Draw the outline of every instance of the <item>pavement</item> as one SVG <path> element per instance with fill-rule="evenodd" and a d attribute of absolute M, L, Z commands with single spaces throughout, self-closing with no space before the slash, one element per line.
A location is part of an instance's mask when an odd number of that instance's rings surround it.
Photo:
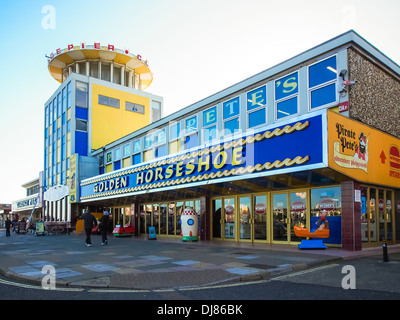
<path fill-rule="evenodd" d="M 335 262 L 382 254 L 382 247 L 369 248 L 354 252 L 347 251 L 340 248 L 328 248 L 324 250 L 301 250 L 295 245 L 259 244 L 211 241 L 183 242 L 179 239 L 161 238 L 154 240 L 138 237 L 123 237 L 119 238 L 109 235 L 108 245 L 101 246 L 101 235 L 92 235 L 92 247 L 85 247 L 85 235 L 53 235 L 39 236 L 28 234 L 18 234 L 12 233 L 10 237 L 6 237 L 4 228 L 0 233 L 0 273 L 7 278 L 27 283 L 41 285 L 46 273 L 44 266 L 53 266 L 55 271 L 56 287 L 64 286 L 79 288 L 105 288 L 139 290 L 149 290 L 221 285 L 234 282 L 262 280 Z M 400 252 L 400 245 L 388 246 L 388 253 Z"/>

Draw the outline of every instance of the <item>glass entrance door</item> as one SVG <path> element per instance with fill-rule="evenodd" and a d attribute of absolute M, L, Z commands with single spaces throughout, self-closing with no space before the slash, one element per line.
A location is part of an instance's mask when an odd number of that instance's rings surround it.
<path fill-rule="evenodd" d="M 213 199 L 212 202 L 212 233 L 213 239 L 221 239 L 222 237 L 223 220 L 222 217 L 222 199 Z"/>
<path fill-rule="evenodd" d="M 297 237 L 294 233 L 294 226 L 302 227 L 306 227 L 307 215 L 306 211 L 307 207 L 307 192 L 300 192 L 290 193 L 290 221 L 289 219 L 290 227 L 290 237 L 289 241 L 294 242 L 300 242 L 301 238 Z"/>
<path fill-rule="evenodd" d="M 286 192 L 281 194 L 272 194 L 272 236 L 272 241 L 285 241 L 285 242 L 289 241 L 290 229 L 288 214 L 288 209 L 287 202 L 288 198 Z"/>
<path fill-rule="evenodd" d="M 254 223 L 253 214 L 251 208 L 252 208 L 251 203 L 251 198 L 250 196 L 248 197 L 243 197 L 239 198 L 239 239 L 242 240 L 253 240 L 254 228 Z"/>
<path fill-rule="evenodd" d="M 239 241 L 258 241 L 267 240 L 267 196 L 265 195 L 254 195 L 252 196 L 247 196 L 239 197 L 239 214 L 238 221 Z"/>
<path fill-rule="evenodd" d="M 213 239 L 236 239 L 236 212 L 235 197 L 226 198 L 218 198 L 212 199 L 212 231 Z"/>
<path fill-rule="evenodd" d="M 272 240 L 275 242 L 300 242 L 301 238 L 297 237 L 294 233 L 294 226 L 306 227 L 307 215 L 307 191 L 298 191 L 296 192 L 288 193 L 272 194 L 272 223 L 273 221 Z"/>
<path fill-rule="evenodd" d="M 224 198 L 224 223 L 225 235 L 225 239 L 235 239 L 235 198 L 231 197 L 233 198 Z"/>

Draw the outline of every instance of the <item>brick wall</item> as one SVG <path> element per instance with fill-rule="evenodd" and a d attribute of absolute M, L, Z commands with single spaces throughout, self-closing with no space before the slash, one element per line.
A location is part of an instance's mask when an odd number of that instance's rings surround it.
<path fill-rule="evenodd" d="M 358 182 L 351 181 L 341 183 L 342 212 L 342 248 L 346 250 L 353 251 L 358 251 L 362 249 L 361 232 L 361 202 L 355 202 L 355 190 L 360 190 L 360 186 Z"/>

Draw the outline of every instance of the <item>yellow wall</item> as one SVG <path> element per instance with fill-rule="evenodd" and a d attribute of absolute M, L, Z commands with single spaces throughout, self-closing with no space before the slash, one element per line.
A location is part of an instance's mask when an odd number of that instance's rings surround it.
<path fill-rule="evenodd" d="M 99 84 L 92 84 L 92 126 L 91 130 L 92 134 L 92 149 L 97 149 L 145 126 L 150 123 L 150 99 L 145 97 L 122 91 L 98 85 Z M 98 104 L 98 96 L 99 94 L 120 100 L 120 107 L 119 109 Z M 125 110 L 125 101 L 127 101 L 145 106 L 145 114 L 137 113 Z"/>
<path fill-rule="evenodd" d="M 361 182 L 397 187 L 400 185 L 400 140 L 390 135 L 358 122 L 328 110 L 328 124 L 329 166 L 337 171 L 341 172 Z M 365 151 L 362 155 L 358 152 L 360 144 L 360 137 L 363 134 L 365 138 Z"/>
<path fill-rule="evenodd" d="M 83 225 L 84 221 L 83 219 L 78 219 L 76 223 L 76 234 L 78 234 L 84 230 L 84 229 Z M 101 212 L 93 212 L 91 213 L 95 216 L 96 220 L 100 220 L 103 215 L 103 213 Z"/>

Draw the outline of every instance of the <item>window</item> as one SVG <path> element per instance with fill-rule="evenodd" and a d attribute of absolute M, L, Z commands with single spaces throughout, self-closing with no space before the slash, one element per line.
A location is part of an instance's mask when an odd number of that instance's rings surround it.
<path fill-rule="evenodd" d="M 86 133 L 87 129 L 87 121 L 85 120 L 80 119 L 76 119 L 76 130 L 81 131 L 85 131 Z"/>
<path fill-rule="evenodd" d="M 160 146 L 155 148 L 155 157 L 157 158 L 162 157 L 166 155 L 166 146 L 164 145 Z"/>
<path fill-rule="evenodd" d="M 144 148 L 147 149 L 152 147 L 153 143 L 153 135 L 151 134 L 147 136 L 145 136 L 144 141 Z"/>
<path fill-rule="evenodd" d="M 134 140 L 133 147 L 133 153 L 140 153 L 141 151 L 141 145 L 140 140 L 136 140 L 135 142 Z"/>
<path fill-rule="evenodd" d="M 117 161 L 115 161 L 114 164 L 114 170 L 118 170 L 121 169 L 121 161 L 119 160 Z"/>
<path fill-rule="evenodd" d="M 67 109 L 70 109 L 71 107 L 71 83 L 72 82 L 68 83 L 67 88 Z"/>
<path fill-rule="evenodd" d="M 57 118 L 61 116 L 62 112 L 62 95 L 60 92 L 57 96 L 58 105 L 57 112 Z"/>
<path fill-rule="evenodd" d="M 79 82 L 81 81 L 76 81 L 76 96 L 75 98 L 77 107 L 86 108 L 88 107 L 87 103 L 88 93 L 88 87 L 87 83 Z"/>
<path fill-rule="evenodd" d="M 211 141 L 217 138 L 217 129 L 216 125 L 217 121 L 217 106 L 215 106 L 207 110 L 203 111 L 203 128 L 204 126 L 203 132 L 203 136 L 204 142 Z"/>
<path fill-rule="evenodd" d="M 162 130 L 157 131 L 155 135 L 156 144 L 158 145 L 163 144 L 165 144 L 166 140 L 166 132 L 165 134 L 166 130 L 164 129 L 160 129 Z"/>
<path fill-rule="evenodd" d="M 155 137 L 155 142 L 157 146 L 155 149 L 155 157 L 161 157 L 166 155 L 166 130 L 165 128 L 156 132 Z"/>
<path fill-rule="evenodd" d="M 196 146 L 198 145 L 197 123 L 197 122 L 197 116 L 192 117 L 185 120 L 185 134 L 186 134 L 184 143 L 184 147 L 186 150 Z"/>
<path fill-rule="evenodd" d="M 141 161 L 141 154 L 139 153 L 140 154 L 133 155 L 132 160 L 132 164 L 135 165 L 140 163 Z"/>
<path fill-rule="evenodd" d="M 124 158 L 130 156 L 130 144 L 126 144 L 128 145 L 124 145 L 123 148 L 123 156 Z"/>
<path fill-rule="evenodd" d="M 114 64 L 113 71 L 113 83 L 120 84 L 121 84 L 121 71 L 122 73 L 121 67 L 119 67 L 115 65 Z"/>
<path fill-rule="evenodd" d="M 208 142 L 216 139 L 217 137 L 217 129 L 215 125 L 203 129 L 203 132 L 204 142 Z"/>
<path fill-rule="evenodd" d="M 197 134 L 193 134 L 189 136 L 186 136 L 185 138 L 185 150 L 187 150 L 195 147 L 198 146 L 198 134 L 196 133 Z"/>
<path fill-rule="evenodd" d="M 125 108 L 128 112 L 129 111 L 141 114 L 145 114 L 145 106 L 143 105 L 133 103 L 126 101 L 125 104 Z"/>
<path fill-rule="evenodd" d="M 195 116 L 188 119 L 186 119 L 185 124 L 186 134 L 188 134 L 192 133 L 197 132 L 197 116 Z"/>
<path fill-rule="evenodd" d="M 105 96 L 99 94 L 98 97 L 98 103 L 101 105 L 109 106 L 111 107 L 118 108 L 119 110 L 120 106 L 120 100 L 118 99 L 113 98 Z"/>
<path fill-rule="evenodd" d="M 66 112 L 67 107 L 67 103 L 66 99 L 67 101 L 66 94 L 66 87 L 64 87 L 62 91 L 62 113 Z"/>
<path fill-rule="evenodd" d="M 315 229 L 317 228 L 316 224 L 323 210 L 326 210 L 327 214 L 326 219 L 328 221 L 331 234 L 330 238 L 328 243 L 335 244 L 341 244 L 341 230 L 342 224 L 341 217 L 342 213 L 341 192 L 341 186 L 331 187 L 311 189 L 311 203 L 310 214 L 311 212 L 310 224 L 311 228 Z"/>
<path fill-rule="evenodd" d="M 121 158 L 121 150 L 122 149 L 118 148 L 114 150 L 114 160 L 120 160 Z"/>
<path fill-rule="evenodd" d="M 111 64 L 101 63 L 101 80 L 110 81 L 111 79 Z"/>
<path fill-rule="evenodd" d="M 48 105 L 45 109 L 45 127 L 47 128 L 49 125 L 49 107 Z"/>
<path fill-rule="evenodd" d="M 106 163 L 108 163 L 112 162 L 112 152 L 108 152 L 106 155 Z"/>
<path fill-rule="evenodd" d="M 249 128 L 255 127 L 264 124 L 266 121 L 266 106 L 267 102 L 266 91 L 266 85 L 256 89 L 252 91 L 247 93 L 247 102 L 248 124 Z"/>
<path fill-rule="evenodd" d="M 336 86 L 338 74 L 337 69 L 337 65 L 336 56 L 334 56 L 309 66 L 308 70 L 309 74 L 310 110 L 320 107 L 332 104 L 336 104 L 337 100 L 337 93 Z"/>
<path fill-rule="evenodd" d="M 84 75 L 86 75 L 86 62 L 79 62 L 78 64 L 77 62 L 77 67 L 79 71 L 79 74 Z"/>
<path fill-rule="evenodd" d="M 98 76 L 99 62 L 97 61 L 91 61 L 90 64 L 90 76 L 96 78 L 98 78 Z"/>
<path fill-rule="evenodd" d="M 275 93 L 276 115 L 276 119 L 278 120 L 298 113 L 298 73 L 296 72 L 275 81 Z"/>
<path fill-rule="evenodd" d="M 84 108 L 76 107 L 76 112 L 75 110 L 76 116 L 74 116 L 78 119 L 88 120 L 88 109 Z"/>
<path fill-rule="evenodd" d="M 57 98 L 54 98 L 53 103 L 53 110 L 52 108 L 53 112 L 53 116 L 52 118 L 54 122 L 57 118 Z"/>
<path fill-rule="evenodd" d="M 151 122 L 154 122 L 160 119 L 161 117 L 161 102 L 156 101 L 152 101 L 151 114 Z"/>
<path fill-rule="evenodd" d="M 169 154 L 173 154 L 179 152 L 181 149 L 181 140 L 179 139 L 174 140 L 176 141 L 171 141 L 169 144 Z"/>
<path fill-rule="evenodd" d="M 224 103 L 223 104 L 223 113 L 224 125 L 225 133 L 228 134 L 233 134 L 239 130 L 239 122 L 240 106 L 239 97 L 237 97 Z"/>
<path fill-rule="evenodd" d="M 175 140 L 179 138 L 180 136 L 180 123 L 170 124 L 170 140 Z"/>

